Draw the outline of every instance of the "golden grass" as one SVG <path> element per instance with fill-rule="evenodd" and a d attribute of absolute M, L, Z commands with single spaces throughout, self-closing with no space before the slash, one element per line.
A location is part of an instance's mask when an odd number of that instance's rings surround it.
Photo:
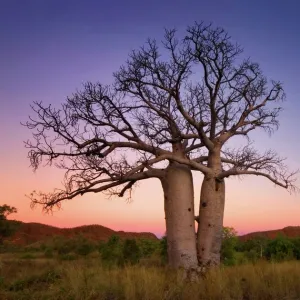
<path fill-rule="evenodd" d="M 0 299 L 6 300 L 15 299 L 26 299 L 39 300 L 48 299 L 75 300 L 92 299 L 115 300 L 179 300 L 183 299 L 192 300 L 227 300 L 231 299 L 246 300 L 275 300 L 300 299 L 300 262 L 294 261 L 275 264 L 264 262 L 254 265 L 246 265 L 222 268 L 210 271 L 205 278 L 196 283 L 187 283 L 182 280 L 182 274 L 165 268 L 144 266 L 129 266 L 122 268 L 113 268 L 109 269 L 102 266 L 98 257 L 72 261 L 42 260 L 2 259 L 0 266 Z"/>

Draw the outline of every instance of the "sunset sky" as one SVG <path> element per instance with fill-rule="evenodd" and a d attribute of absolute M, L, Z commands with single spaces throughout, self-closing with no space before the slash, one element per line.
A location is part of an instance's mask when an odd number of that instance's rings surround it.
<path fill-rule="evenodd" d="M 162 39 L 164 27 L 181 30 L 197 21 L 211 22 L 226 29 L 234 39 L 244 47 L 245 54 L 259 63 L 267 76 L 283 82 L 288 100 L 283 104 L 284 110 L 280 118 L 280 129 L 271 137 L 262 132 L 255 133 L 252 137 L 256 140 L 257 147 L 262 150 L 270 148 L 277 150 L 280 155 L 288 158 L 287 162 L 291 169 L 299 169 L 300 141 L 299 135 L 300 125 L 300 20 L 299 16 L 300 2 L 296 0 L 254 0 L 250 1 L 232 0 L 201 1 L 155 0 L 150 1 L 132 0 L 0 0 L 0 167 L 1 202 L 17 207 L 19 213 L 13 217 L 26 222 L 38 222 L 63 227 L 70 227 L 88 224 L 100 224 L 116 230 L 133 231 L 149 231 L 161 236 L 165 231 L 162 190 L 159 181 L 151 180 L 141 183 L 133 196 L 133 200 L 129 205 L 123 198 L 107 199 L 102 194 L 88 195 L 63 203 L 62 209 L 52 215 L 44 215 L 39 207 L 32 211 L 29 200 L 24 196 L 34 189 L 48 191 L 60 186 L 62 173 L 53 168 L 40 168 L 35 174 L 30 167 L 23 141 L 30 138 L 30 132 L 19 124 L 27 120 L 32 101 L 39 100 L 58 106 L 86 81 L 112 82 L 112 74 L 126 59 L 129 51 L 143 45 L 148 37 Z M 292 195 L 262 178 L 245 177 L 242 181 L 238 179 L 227 180 L 227 189 L 225 215 L 225 225 L 234 227 L 240 233 L 300 225 L 300 195 Z M 195 206 L 198 211 L 201 176 L 195 173 Z"/>

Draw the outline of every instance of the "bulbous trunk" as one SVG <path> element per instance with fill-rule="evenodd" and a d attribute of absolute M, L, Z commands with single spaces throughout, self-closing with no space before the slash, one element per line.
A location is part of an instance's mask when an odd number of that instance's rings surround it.
<path fill-rule="evenodd" d="M 174 268 L 178 268 L 182 267 L 186 270 L 197 270 L 198 265 L 195 232 L 194 209 L 194 195 L 192 175 L 191 171 L 187 166 L 176 163 L 171 163 L 169 167 L 167 168 L 165 177 L 161 179 L 162 186 L 164 191 L 164 202 L 166 222 L 168 257 L 169 265 Z"/>
<path fill-rule="evenodd" d="M 201 267 L 208 268 L 214 266 L 218 266 L 220 263 L 220 254 L 222 242 L 223 222 L 225 203 L 225 184 L 224 180 L 218 180 L 217 177 L 210 175 L 206 175 L 203 180 L 201 188 L 199 212 L 199 220 L 197 234 L 197 250 L 199 263 Z M 221 170 L 221 164 L 219 152 L 218 151 L 210 154 L 208 161 L 208 166 L 213 169 L 215 174 L 218 174 Z"/>

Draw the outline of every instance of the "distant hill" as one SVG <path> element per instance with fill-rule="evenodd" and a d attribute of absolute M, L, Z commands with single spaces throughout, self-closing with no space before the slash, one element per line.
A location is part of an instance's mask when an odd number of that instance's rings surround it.
<path fill-rule="evenodd" d="M 106 241 L 113 235 L 119 235 L 121 239 L 130 238 L 138 238 L 159 239 L 152 233 L 148 232 L 136 233 L 138 232 L 133 232 L 115 231 L 106 227 L 99 225 L 89 225 L 71 228 L 60 228 L 38 223 L 28 223 L 20 222 L 17 230 L 13 236 L 7 239 L 17 245 L 28 245 L 36 242 L 43 241 L 55 236 L 72 237 L 80 234 L 91 240 L 98 241 Z"/>
<path fill-rule="evenodd" d="M 7 239 L 17 245 L 27 245 L 41 241 L 45 241 L 54 236 L 73 237 L 80 234 L 91 240 L 98 241 L 106 241 L 113 235 L 119 235 L 121 239 L 130 238 L 137 238 L 158 239 L 153 233 L 147 232 L 140 232 L 142 233 L 133 232 L 115 231 L 109 228 L 99 225 L 89 225 L 71 228 L 60 228 L 38 223 L 28 223 L 20 222 L 18 229 L 13 236 Z M 277 237 L 280 234 L 289 237 L 300 237 L 300 226 L 289 226 L 281 229 L 249 233 L 238 237 L 243 241 L 244 241 L 258 237 L 264 237 L 272 239 Z"/>
<path fill-rule="evenodd" d="M 249 233 L 245 235 L 238 237 L 243 241 L 244 241 L 255 238 L 256 237 L 263 237 L 267 238 L 272 239 L 276 238 L 279 234 L 290 238 L 295 237 L 300 237 L 300 226 L 289 226 L 282 229 L 272 230 L 267 231 L 255 232 Z"/>

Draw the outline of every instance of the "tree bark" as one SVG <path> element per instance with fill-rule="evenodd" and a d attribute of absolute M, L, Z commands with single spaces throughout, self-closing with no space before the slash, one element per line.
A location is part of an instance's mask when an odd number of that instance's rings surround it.
<path fill-rule="evenodd" d="M 169 265 L 174 268 L 183 268 L 189 271 L 197 271 L 198 267 L 196 244 L 195 222 L 194 219 L 194 195 L 192 175 L 190 168 L 184 165 L 176 163 L 171 163 L 169 167 L 167 168 L 165 177 L 161 179 L 161 181 L 164 193 L 164 203 L 166 222 L 166 226 L 168 258 Z"/>
<path fill-rule="evenodd" d="M 204 177 L 202 184 L 200 196 L 199 219 L 197 234 L 197 253 L 200 267 L 208 268 L 220 265 L 220 254 L 222 242 L 223 222 L 225 203 L 225 181 L 217 179 L 217 177 L 210 174 L 205 176 Z M 216 175 L 221 171 L 221 164 L 219 150 L 210 154 L 208 160 L 208 166 L 211 167 Z"/>

